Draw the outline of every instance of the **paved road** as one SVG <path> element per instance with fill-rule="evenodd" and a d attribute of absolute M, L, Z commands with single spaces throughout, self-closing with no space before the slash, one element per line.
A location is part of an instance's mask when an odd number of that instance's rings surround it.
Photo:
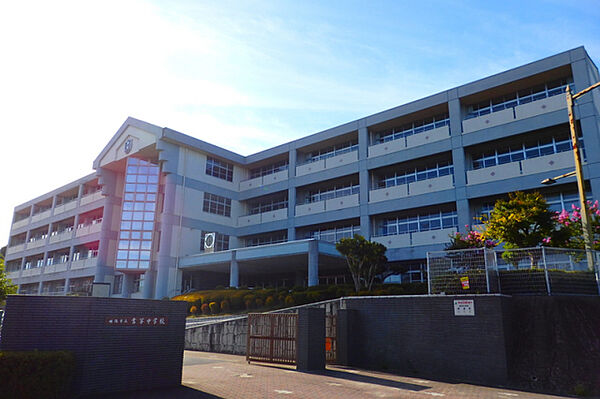
<path fill-rule="evenodd" d="M 300 398 L 311 399 L 347 399 L 392 398 L 445 399 L 526 399 L 559 398 L 563 397 L 463 384 L 445 383 L 384 373 L 329 366 L 322 373 L 307 373 L 297 372 L 291 367 L 262 364 L 247 364 L 243 356 L 228 355 L 202 352 L 185 351 L 182 387 L 171 389 L 93 397 L 93 399 L 107 398 L 116 399 L 242 399 L 251 398 L 296 399 Z"/>

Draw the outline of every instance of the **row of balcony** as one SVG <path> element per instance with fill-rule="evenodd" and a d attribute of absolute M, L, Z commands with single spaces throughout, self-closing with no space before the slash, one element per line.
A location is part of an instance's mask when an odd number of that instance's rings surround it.
<path fill-rule="evenodd" d="M 50 265 L 35 267 L 7 273 L 8 278 L 14 281 L 19 278 L 29 277 L 44 274 L 57 273 L 72 270 L 91 268 L 97 267 L 97 256 L 93 257 L 85 258 L 81 258 L 77 260 L 69 261 L 62 263 L 55 263 Z"/>
<path fill-rule="evenodd" d="M 472 185 L 490 182 L 559 169 L 572 168 L 574 163 L 572 152 L 568 151 L 530 159 L 474 170 L 467 171 L 467 184 Z M 445 190 L 454 188 L 453 175 L 448 175 L 389 187 L 370 190 L 369 195 L 369 203 L 374 203 Z M 346 196 L 298 205 L 295 209 L 295 216 L 302 216 L 359 206 L 359 194 L 352 194 Z M 238 226 L 245 226 L 286 219 L 287 215 L 287 208 L 259 214 L 238 217 Z"/>
<path fill-rule="evenodd" d="M 463 129 L 463 134 L 471 133 L 483 129 L 508 123 L 567 108 L 564 95 L 556 95 L 494 112 L 462 121 Z M 368 147 L 368 157 L 372 158 L 397 152 L 405 149 L 419 146 L 446 139 L 450 137 L 450 127 L 446 125 L 397 139 L 375 144 Z M 358 149 L 354 149 L 339 155 L 302 164 L 296 167 L 296 176 L 301 176 L 337 167 L 358 161 Z M 284 170 L 275 173 L 240 182 L 240 190 L 247 190 L 271 184 L 288 179 L 288 171 Z"/>
<path fill-rule="evenodd" d="M 52 232 L 48 238 L 47 234 L 37 239 L 32 239 L 28 242 L 7 247 L 7 256 L 28 249 L 32 249 L 45 246 L 46 245 L 68 240 L 100 232 L 102 225 L 102 219 L 100 219 L 95 223 L 77 226 L 77 229 L 70 227 L 63 231 L 59 232 Z"/>
<path fill-rule="evenodd" d="M 57 205 L 53 208 L 51 207 L 42 211 L 16 221 L 12 225 L 12 229 L 20 228 L 29 224 L 43 220 L 48 218 L 77 208 L 78 204 L 78 198 L 74 198 L 66 202 Z M 96 192 L 82 196 L 79 202 L 79 207 L 99 200 L 103 198 L 101 191 L 96 191 Z"/>

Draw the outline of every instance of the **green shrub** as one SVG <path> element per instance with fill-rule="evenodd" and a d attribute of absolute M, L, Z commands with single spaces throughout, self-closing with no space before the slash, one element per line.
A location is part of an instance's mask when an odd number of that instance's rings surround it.
<path fill-rule="evenodd" d="M 205 303 L 201 305 L 201 308 L 202 314 L 206 315 L 210 314 L 210 309 L 209 304 Z"/>
<path fill-rule="evenodd" d="M 262 297 L 261 299 L 260 297 L 255 299 L 256 306 L 257 308 L 261 308 L 262 307 L 264 303 Z"/>
<path fill-rule="evenodd" d="M 294 299 L 292 295 L 287 295 L 285 298 L 285 305 L 289 307 L 295 305 L 295 303 Z"/>
<path fill-rule="evenodd" d="M 273 307 L 275 303 L 275 300 L 273 296 L 268 296 L 266 300 L 265 301 L 265 305 L 270 308 L 271 307 Z"/>
<path fill-rule="evenodd" d="M 75 367 L 75 359 L 72 353 L 63 351 L 47 351 L 17 352 L 5 351 L 0 353 L 0 399 L 11 399 L 15 398 L 26 399 L 39 399 L 43 398 L 54 399 L 59 399 L 71 397 L 71 388 Z"/>
<path fill-rule="evenodd" d="M 221 303 L 221 311 L 225 313 L 230 311 L 230 305 L 228 301 L 227 300 L 223 300 Z"/>
<path fill-rule="evenodd" d="M 210 302 L 209 305 L 210 310 L 211 314 L 218 314 L 220 310 L 219 308 L 219 304 L 216 302 Z"/>

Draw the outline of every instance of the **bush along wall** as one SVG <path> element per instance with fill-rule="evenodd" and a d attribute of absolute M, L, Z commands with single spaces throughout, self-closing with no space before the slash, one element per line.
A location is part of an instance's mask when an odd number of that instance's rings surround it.
<path fill-rule="evenodd" d="M 202 315 L 247 312 L 252 311 L 266 311 L 338 298 L 343 296 L 366 295 L 406 295 L 427 294 L 427 283 L 411 283 L 409 284 L 387 284 L 375 285 L 372 291 L 363 291 L 356 293 L 352 285 L 340 285 L 318 286 L 306 288 L 302 287 L 295 287 L 291 289 L 256 289 L 236 288 L 199 291 L 174 297 L 173 300 L 183 300 L 189 303 L 189 313 L 193 315 Z"/>
<path fill-rule="evenodd" d="M 63 399 L 72 397 L 71 393 L 73 378 L 75 370 L 75 358 L 72 353 L 63 351 L 41 351 L 23 352 L 1 351 L 0 356 L 0 399 Z"/>

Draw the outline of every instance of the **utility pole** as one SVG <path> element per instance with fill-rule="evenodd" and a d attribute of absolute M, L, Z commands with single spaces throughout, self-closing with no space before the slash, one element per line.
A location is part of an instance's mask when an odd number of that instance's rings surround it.
<path fill-rule="evenodd" d="M 592 230 L 591 230 L 589 209 L 587 203 L 585 191 L 585 187 L 582 170 L 582 166 L 581 153 L 579 149 L 579 143 L 577 131 L 577 126 L 575 122 L 573 106 L 573 101 L 584 94 L 597 87 L 600 87 L 600 82 L 599 82 L 573 95 L 568 84 L 566 88 L 566 98 L 571 137 L 575 164 L 575 173 L 577 180 L 581 211 L 581 215 L 583 235 L 588 267 L 592 271 L 594 271 L 593 239 Z"/>

